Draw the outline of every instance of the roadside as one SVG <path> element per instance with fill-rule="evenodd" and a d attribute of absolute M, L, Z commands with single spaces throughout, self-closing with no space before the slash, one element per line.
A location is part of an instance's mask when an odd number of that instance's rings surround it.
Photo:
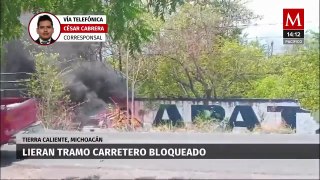
<path fill-rule="evenodd" d="M 114 159 L 65 159 L 29 159 L 17 161 L 15 157 L 15 145 L 6 145 L 1 148 L 1 179 L 78 179 L 91 177 L 91 179 L 172 179 L 192 178 L 197 179 L 237 179 L 241 178 L 246 179 L 257 179 L 261 178 L 268 179 L 319 179 L 319 159 L 309 160 L 299 159 L 285 160 L 274 159 L 266 160 L 255 159 L 249 160 L 244 159 L 240 160 L 231 159 L 227 160 L 208 159 L 204 160 L 161 160 L 141 159 L 132 160 L 124 159 L 120 160 Z M 121 133 L 111 132 L 104 132 L 103 136 L 107 137 L 109 143 L 164 143 L 190 143 L 194 142 L 203 143 L 222 143 L 226 142 L 241 143 L 260 143 L 258 142 L 270 143 L 274 142 L 281 143 L 318 143 L 319 139 L 318 135 L 276 134 L 252 135 L 254 134 L 227 134 L 197 133 L 163 133 L 125 132 Z M 54 130 L 50 133 L 56 133 Z"/>
<path fill-rule="evenodd" d="M 207 172 L 184 170 L 185 171 L 169 170 L 156 170 L 140 169 L 132 167 L 130 168 L 111 168 L 95 167 L 97 168 L 77 167 L 33 167 L 22 165 L 15 165 L 8 167 L 1 169 L 1 178 L 4 179 L 67 179 L 71 180 L 74 179 L 88 179 L 92 180 L 103 179 L 184 179 L 188 178 L 197 179 L 206 179 L 210 178 L 221 179 L 263 179 L 269 178 L 282 179 L 317 179 L 318 176 L 314 174 L 293 174 L 264 173 L 246 173 L 227 171 L 213 171 Z"/>

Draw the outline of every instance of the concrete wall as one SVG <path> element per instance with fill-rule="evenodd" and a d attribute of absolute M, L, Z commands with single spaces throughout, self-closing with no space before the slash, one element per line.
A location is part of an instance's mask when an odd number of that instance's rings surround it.
<path fill-rule="evenodd" d="M 213 112 L 210 116 L 221 120 L 226 119 L 234 131 L 253 128 L 256 124 L 266 125 L 270 127 L 277 127 L 281 125 L 281 122 L 285 122 L 292 127 L 296 129 L 296 133 L 309 133 L 314 134 L 317 129 L 319 129 L 319 123 L 316 122 L 309 111 L 302 109 L 298 102 L 294 100 L 286 99 L 233 99 L 214 101 L 208 101 L 207 103 L 202 99 L 158 99 L 154 100 L 146 99 L 136 99 L 134 105 L 134 114 L 147 124 L 154 124 L 158 123 L 162 120 L 171 120 L 173 124 L 181 122 L 186 123 L 191 123 L 198 114 L 200 112 Z"/>

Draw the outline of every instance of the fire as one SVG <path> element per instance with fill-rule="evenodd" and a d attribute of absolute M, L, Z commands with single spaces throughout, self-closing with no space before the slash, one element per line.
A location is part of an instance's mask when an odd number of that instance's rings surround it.
<path fill-rule="evenodd" d="M 135 129 L 143 127 L 143 125 L 142 121 L 137 118 L 133 116 L 132 116 L 129 112 L 127 117 L 127 112 L 126 110 L 122 110 L 118 107 L 114 108 L 108 108 L 106 111 L 106 113 L 102 119 L 100 120 L 99 125 L 102 128 L 110 128 L 121 129 L 128 128 Z"/>

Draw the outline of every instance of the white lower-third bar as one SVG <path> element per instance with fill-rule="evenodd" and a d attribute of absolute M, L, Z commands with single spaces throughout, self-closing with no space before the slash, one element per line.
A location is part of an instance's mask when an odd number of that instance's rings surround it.
<path fill-rule="evenodd" d="M 59 39 L 58 38 L 57 42 L 105 42 L 106 40 L 106 34 L 104 33 L 61 33 Z"/>

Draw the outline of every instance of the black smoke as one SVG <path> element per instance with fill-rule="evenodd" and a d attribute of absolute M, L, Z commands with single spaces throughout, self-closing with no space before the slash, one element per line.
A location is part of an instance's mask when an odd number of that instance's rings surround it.
<path fill-rule="evenodd" d="M 83 102 L 87 98 L 88 94 L 92 93 L 96 94 L 98 98 L 103 100 L 106 102 L 111 102 L 111 98 L 115 98 L 122 99 L 126 98 L 126 79 L 119 73 L 118 73 L 108 66 L 98 61 L 90 61 L 88 62 L 82 62 L 77 65 L 73 67 L 73 71 L 67 76 L 67 88 L 72 92 L 71 99 L 76 102 Z"/>
<path fill-rule="evenodd" d="M 16 97 L 21 95 L 22 94 L 26 94 L 26 88 L 24 84 L 22 83 L 10 83 L 13 81 L 20 79 L 25 79 L 31 76 L 25 73 L 31 73 L 35 71 L 35 66 L 34 62 L 29 54 L 25 49 L 23 44 L 19 41 L 12 41 L 4 46 L 3 51 L 1 52 L 3 56 L 2 57 L 7 61 L 1 61 L 1 97 Z M 5 83 L 4 81 L 9 81 L 9 83 Z M 17 72 L 22 72 L 20 73 L 15 73 Z"/>
<path fill-rule="evenodd" d="M 21 41 L 15 40 L 9 43 L 5 44 L 4 53 L 5 64 L 2 64 L 1 69 L 2 72 L 9 73 L 21 72 L 32 73 L 35 71 L 35 64 L 29 53 L 25 48 L 25 47 Z M 16 77 L 17 78 L 24 78 L 23 74 Z"/>
<path fill-rule="evenodd" d="M 126 79 L 121 76 L 121 75 L 105 64 L 98 61 L 90 61 L 86 62 L 82 62 L 78 63 L 72 68 L 73 70 L 65 77 L 66 83 L 66 87 L 69 92 L 70 90 L 70 97 L 73 102 L 79 103 L 83 103 L 81 107 L 78 110 L 78 117 L 81 122 L 85 122 L 89 117 L 98 113 L 106 108 L 107 104 L 112 104 L 116 103 L 121 106 L 125 106 L 127 89 L 126 91 Z"/>
<path fill-rule="evenodd" d="M 81 121 L 87 120 L 89 116 L 93 115 L 103 108 L 105 108 L 107 103 L 113 103 L 113 100 L 123 105 L 126 99 L 127 90 L 125 77 L 115 70 L 108 64 L 95 60 L 92 54 L 88 49 L 90 49 L 90 44 L 86 43 L 85 45 L 80 43 L 56 43 L 49 48 L 44 49 L 49 52 L 58 53 L 63 65 L 59 68 L 64 69 L 68 66 L 71 67 L 71 71 L 64 75 L 64 81 L 66 89 L 69 92 L 72 102 L 79 103 L 82 105 L 77 109 L 78 116 Z M 20 72 L 26 72 L 31 73 L 35 71 L 35 63 L 21 41 L 17 40 L 8 43 L 5 47 L 5 66 L 2 66 L 2 72 L 9 72 L 13 73 Z M 24 77 L 15 77 L 19 79 Z"/>

